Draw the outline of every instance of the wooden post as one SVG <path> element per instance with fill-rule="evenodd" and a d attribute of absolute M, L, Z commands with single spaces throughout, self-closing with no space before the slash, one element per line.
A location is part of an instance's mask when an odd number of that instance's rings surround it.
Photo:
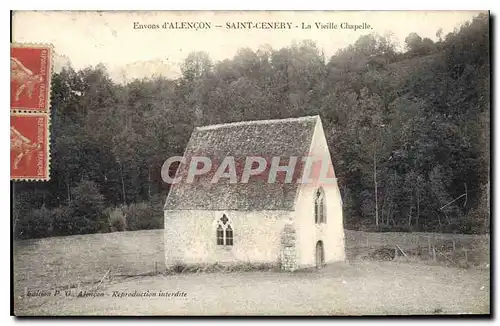
<path fill-rule="evenodd" d="M 455 239 L 451 240 L 453 241 L 453 251 L 456 251 L 456 246 Z"/>
<path fill-rule="evenodd" d="M 27 271 L 27 284 L 30 284 L 30 271 Z M 24 296 L 27 297 L 28 289 L 27 291 L 27 286 L 25 286 L 24 289 Z"/>
<path fill-rule="evenodd" d="M 437 261 L 436 256 L 436 254 L 435 247 L 431 248 L 433 249 L 433 261 Z"/>
<path fill-rule="evenodd" d="M 103 277 L 97 286 L 96 289 L 100 286 L 106 277 L 110 272 L 110 268 L 104 275 Z"/>
<path fill-rule="evenodd" d="M 444 257 L 455 265 L 458 266 L 458 264 L 456 263 L 451 259 L 444 254 L 440 252 L 440 251 L 436 249 L 436 251 Z"/>
<path fill-rule="evenodd" d="M 400 253 L 401 252 L 408 260 L 409 258 L 405 252 L 404 252 L 402 248 L 397 245 L 396 244 L 396 248 L 399 249 Z"/>

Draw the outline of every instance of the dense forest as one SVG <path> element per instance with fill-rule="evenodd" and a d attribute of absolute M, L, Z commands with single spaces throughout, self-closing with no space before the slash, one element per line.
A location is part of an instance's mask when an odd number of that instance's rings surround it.
<path fill-rule="evenodd" d="M 189 53 L 182 66 L 182 75 L 174 80 L 156 76 L 123 84 L 113 83 L 103 65 L 76 71 L 68 67 L 53 75 L 51 135 L 51 180 L 45 183 L 12 182 L 14 236 L 25 238 L 157 228 L 163 228 L 162 206 L 169 189 L 160 176 L 161 165 L 169 157 L 182 154 L 194 126 L 246 120 L 271 119 L 316 115 L 321 116 L 343 197 L 345 228 L 354 230 L 489 233 L 490 98 L 489 19 L 488 15 L 480 15 L 448 35 L 436 30 L 436 41 L 412 33 L 405 38 L 404 50 L 400 50 L 390 37 L 373 34 L 361 36 L 356 42 L 327 59 L 312 41 L 303 41 L 278 50 L 264 45 L 256 51 L 246 48 L 240 49 L 232 59 L 214 63 L 206 52 Z"/>

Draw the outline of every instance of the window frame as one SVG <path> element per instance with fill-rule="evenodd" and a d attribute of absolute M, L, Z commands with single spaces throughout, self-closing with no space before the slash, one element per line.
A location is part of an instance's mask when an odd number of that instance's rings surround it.
<path fill-rule="evenodd" d="M 314 193 L 314 212 L 315 224 L 318 225 L 323 224 L 327 224 L 326 199 L 325 193 L 323 188 L 319 186 Z"/>
<path fill-rule="evenodd" d="M 216 239 L 217 245 L 224 245 L 224 230 L 221 225 L 217 224 L 216 233 Z"/>
<path fill-rule="evenodd" d="M 232 222 L 227 213 L 223 213 L 221 217 L 216 219 L 216 243 L 218 247 L 223 247 L 228 248 L 234 246 L 234 228 Z M 225 222 L 224 220 L 225 217 Z"/>

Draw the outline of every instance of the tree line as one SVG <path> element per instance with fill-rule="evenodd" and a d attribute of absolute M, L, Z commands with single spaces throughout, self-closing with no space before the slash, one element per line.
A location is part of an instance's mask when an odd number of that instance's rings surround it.
<path fill-rule="evenodd" d="M 246 120 L 274 119 L 314 115 L 321 117 L 343 197 L 345 228 L 358 230 L 481 233 L 489 232 L 490 96 L 489 16 L 481 14 L 446 36 L 437 30 L 436 41 L 412 33 L 406 38 L 404 51 L 399 51 L 389 35 L 368 34 L 327 59 L 312 41 L 303 41 L 278 50 L 264 44 L 257 51 L 241 48 L 232 59 L 214 62 L 206 52 L 191 52 L 184 61 L 180 78 L 172 79 L 156 76 L 123 84 L 114 83 L 103 64 L 76 71 L 69 67 L 53 75 L 51 135 L 51 181 L 42 183 L 12 182 L 14 233 L 16 237 L 27 238 L 164 227 L 162 207 L 169 187 L 161 179 L 160 169 L 167 157 L 182 155 L 194 126 Z"/>

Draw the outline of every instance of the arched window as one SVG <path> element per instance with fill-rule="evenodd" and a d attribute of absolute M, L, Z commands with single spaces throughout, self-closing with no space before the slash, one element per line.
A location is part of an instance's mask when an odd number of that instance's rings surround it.
<path fill-rule="evenodd" d="M 233 245 L 233 233 L 232 229 L 230 225 L 228 225 L 225 231 L 225 235 L 226 245 Z"/>
<path fill-rule="evenodd" d="M 316 191 L 314 199 L 315 200 L 314 204 L 315 222 L 317 224 L 323 223 L 326 223 L 326 219 L 325 198 L 324 192 L 322 188 L 320 188 Z"/>
<path fill-rule="evenodd" d="M 232 246 L 233 244 L 233 228 L 232 230 L 231 224 L 226 214 L 223 214 L 223 215 L 217 222 L 216 236 L 217 240 L 217 245 L 228 246 Z"/>
<path fill-rule="evenodd" d="M 217 228 L 217 245 L 224 245 L 224 229 L 220 226 L 222 225 L 218 225 Z"/>

